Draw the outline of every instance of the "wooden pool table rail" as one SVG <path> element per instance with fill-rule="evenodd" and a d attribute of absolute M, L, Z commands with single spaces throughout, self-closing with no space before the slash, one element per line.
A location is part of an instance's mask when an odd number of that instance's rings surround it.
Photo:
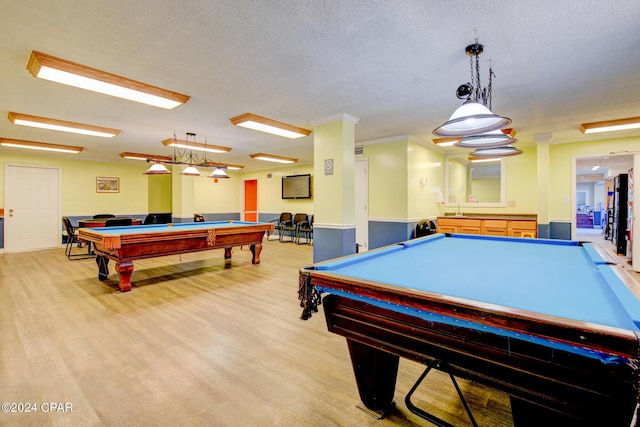
<path fill-rule="evenodd" d="M 259 264 L 264 234 L 273 232 L 273 224 L 267 223 L 260 223 L 249 226 L 199 227 L 192 229 L 166 226 L 166 231 L 160 231 L 156 226 L 127 227 L 126 232 L 118 233 L 116 228 L 106 229 L 80 229 L 79 238 L 93 243 L 96 255 L 96 262 L 99 268 L 98 278 L 103 281 L 109 276 L 108 261 L 113 260 L 116 264 L 116 270 L 120 278 L 119 287 L 121 291 L 127 291 L 131 289 L 131 278 L 134 260 L 215 249 L 225 249 L 225 259 L 230 260 L 232 247 L 249 245 L 252 253 L 252 264 Z M 152 230 L 145 231 L 145 227 L 156 227 Z"/>

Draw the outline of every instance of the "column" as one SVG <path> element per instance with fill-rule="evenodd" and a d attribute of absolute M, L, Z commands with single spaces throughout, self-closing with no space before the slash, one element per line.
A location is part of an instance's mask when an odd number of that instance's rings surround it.
<path fill-rule="evenodd" d="M 314 196 L 314 240 L 313 261 L 316 262 L 356 253 L 355 234 L 355 125 L 360 120 L 345 113 L 336 115 L 313 121 L 314 131 L 314 175 L 313 180 Z"/>
<path fill-rule="evenodd" d="M 537 210 L 538 238 L 550 238 L 550 201 L 549 197 L 550 191 L 550 158 L 549 151 L 551 138 L 540 138 L 544 141 L 537 141 L 534 135 L 534 139 L 537 149 L 537 202 L 538 206 Z"/>
<path fill-rule="evenodd" d="M 193 221 L 194 205 L 194 177 L 180 174 L 181 168 L 174 166 L 172 169 L 172 215 L 175 222 L 189 222 Z"/>
<path fill-rule="evenodd" d="M 631 247 L 629 250 L 633 269 L 636 272 L 640 272 L 640 234 L 635 230 L 636 220 L 639 216 L 638 211 L 640 207 L 635 205 L 635 200 L 640 197 L 640 190 L 637 185 L 635 175 L 640 172 L 640 155 L 636 154 L 633 157 L 633 172 L 630 176 L 630 179 L 633 179 L 631 190 L 628 194 L 631 217 L 628 219 L 629 223 L 629 235 Z M 635 197 L 637 193 L 639 197 Z"/>

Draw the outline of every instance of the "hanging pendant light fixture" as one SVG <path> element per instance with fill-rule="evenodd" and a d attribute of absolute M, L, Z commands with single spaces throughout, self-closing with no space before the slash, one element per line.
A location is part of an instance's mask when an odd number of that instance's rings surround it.
<path fill-rule="evenodd" d="M 471 81 L 458 87 L 455 95 L 460 99 L 465 99 L 464 103 L 452 114 L 449 120 L 433 131 L 434 135 L 445 137 L 463 137 L 481 134 L 501 129 L 511 123 L 511 119 L 495 114 L 491 111 L 491 97 L 493 72 L 490 68 L 489 77 L 489 87 L 481 88 L 478 56 L 483 52 L 483 45 L 479 44 L 476 39 L 476 43 L 466 46 L 465 53 L 470 56 L 471 76 Z"/>
<path fill-rule="evenodd" d="M 162 141 L 163 145 L 173 147 L 173 157 L 149 157 L 145 160 L 152 165 L 143 173 L 147 175 L 171 174 L 164 164 L 182 165 L 186 165 L 180 174 L 187 176 L 201 176 L 198 167 L 211 168 L 215 170 L 207 177 L 216 178 L 230 178 L 225 171 L 228 167 L 226 164 L 209 161 L 206 156 L 207 152 L 225 153 L 231 151 L 231 148 L 218 146 L 207 145 L 206 138 L 204 144 L 196 142 L 196 133 L 186 133 L 186 140 L 178 140 L 174 134 L 173 140 L 168 140 Z M 244 166 L 234 165 L 229 165 L 241 170 Z"/>

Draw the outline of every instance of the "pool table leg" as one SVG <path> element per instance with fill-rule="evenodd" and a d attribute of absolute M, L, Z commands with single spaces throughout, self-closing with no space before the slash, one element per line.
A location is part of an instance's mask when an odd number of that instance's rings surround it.
<path fill-rule="evenodd" d="M 125 262 L 119 262 L 116 264 L 116 268 L 118 275 L 120 279 L 119 286 L 121 292 L 131 291 L 131 277 L 134 267 L 131 261 Z"/>
<path fill-rule="evenodd" d="M 262 248 L 262 244 L 252 244 L 251 246 L 250 244 L 250 249 L 253 256 L 252 260 L 252 264 L 260 264 L 260 255 Z"/>
<path fill-rule="evenodd" d="M 98 279 L 102 281 L 107 279 L 109 274 L 108 265 L 109 259 L 105 256 L 100 255 L 96 255 L 95 259 L 99 270 L 98 277 Z"/>
<path fill-rule="evenodd" d="M 392 408 L 399 362 L 399 356 L 388 353 L 347 338 L 347 341 L 361 401 L 367 408 L 383 415 Z"/>
<path fill-rule="evenodd" d="M 224 248 L 224 255 L 225 263 L 225 267 L 228 268 L 231 266 L 232 248 Z"/>

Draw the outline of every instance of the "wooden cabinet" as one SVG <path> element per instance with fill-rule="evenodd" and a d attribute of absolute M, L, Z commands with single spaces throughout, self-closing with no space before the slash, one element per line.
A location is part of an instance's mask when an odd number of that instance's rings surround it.
<path fill-rule="evenodd" d="M 437 231 L 443 233 L 479 234 L 501 236 L 522 237 L 523 235 L 527 237 L 537 237 L 537 220 L 528 218 L 508 217 L 479 217 L 477 218 L 465 216 L 438 217 L 437 221 Z"/>
<path fill-rule="evenodd" d="M 455 218 L 455 220 L 451 221 L 447 219 L 442 220 L 438 219 L 437 224 L 437 228 L 439 232 L 457 233 L 472 234 L 482 234 L 482 220 L 477 219 L 459 218 Z"/>

